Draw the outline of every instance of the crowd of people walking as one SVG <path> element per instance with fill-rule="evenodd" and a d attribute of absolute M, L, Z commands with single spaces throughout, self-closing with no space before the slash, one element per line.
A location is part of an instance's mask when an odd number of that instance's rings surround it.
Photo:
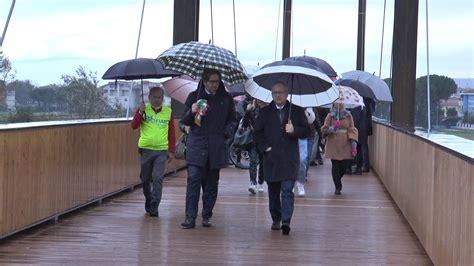
<path fill-rule="evenodd" d="M 269 210 L 272 221 L 270 230 L 280 230 L 285 236 L 290 233 L 295 197 L 305 197 L 305 182 L 309 179 L 308 172 L 309 167 L 324 164 L 324 158 L 331 160 L 331 173 L 335 188 L 334 195 L 340 195 L 342 190 L 342 177 L 347 173 L 353 174 L 351 166 L 354 162 L 356 173 L 369 170 L 367 136 L 371 134 L 368 119 L 372 114 L 365 108 L 347 110 L 343 103 L 334 103 L 328 108 L 303 108 L 288 101 L 289 88 L 285 82 L 276 81 L 271 88 L 272 101 L 268 104 L 252 97 L 246 97 L 242 110 L 239 128 L 251 129 L 252 139 L 240 148 L 247 151 L 250 159 L 248 192 L 252 195 L 264 192 L 266 182 L 268 193 Z M 232 95 L 226 91 L 220 72 L 214 69 L 205 69 L 197 89 L 188 95 L 180 123 L 180 128 L 186 128 L 187 134 L 185 159 L 187 168 L 187 180 L 184 219 L 180 226 L 184 229 L 195 228 L 198 215 L 200 195 L 202 191 L 201 223 L 203 227 L 211 227 L 214 206 L 217 200 L 220 175 L 220 170 L 229 165 L 229 147 L 232 142 L 239 121 Z M 171 109 L 163 104 L 163 87 L 150 88 L 148 105 L 143 104 L 138 108 L 132 121 L 132 129 L 141 129 L 138 144 L 141 165 L 140 178 L 143 184 L 143 192 L 145 199 L 145 211 L 151 216 L 159 216 L 158 208 L 161 200 L 163 177 L 166 161 L 172 160 L 175 147 L 175 136 Z"/>

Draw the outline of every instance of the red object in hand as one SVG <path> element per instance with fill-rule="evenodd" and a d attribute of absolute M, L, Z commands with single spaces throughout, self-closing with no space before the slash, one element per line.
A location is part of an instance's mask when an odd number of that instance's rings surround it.
<path fill-rule="evenodd" d="M 334 126 L 336 129 L 339 128 L 341 123 L 340 120 L 337 120 L 334 125 Z"/>
<path fill-rule="evenodd" d="M 354 146 L 351 150 L 351 154 L 354 158 L 356 156 L 357 152 L 357 148 L 355 147 Z"/>

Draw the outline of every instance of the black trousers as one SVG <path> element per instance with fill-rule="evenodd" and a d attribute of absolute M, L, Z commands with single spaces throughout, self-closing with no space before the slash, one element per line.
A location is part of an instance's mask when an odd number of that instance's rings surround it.
<path fill-rule="evenodd" d="M 345 173 L 347 168 L 351 165 L 352 160 L 348 159 L 350 160 L 331 160 L 332 166 L 331 173 L 332 171 L 332 176 L 335 186 L 336 190 L 342 190 L 342 178 Z"/>

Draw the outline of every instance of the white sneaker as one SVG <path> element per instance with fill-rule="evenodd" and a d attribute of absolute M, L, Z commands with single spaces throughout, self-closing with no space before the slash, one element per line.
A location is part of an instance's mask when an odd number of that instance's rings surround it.
<path fill-rule="evenodd" d="M 298 197 L 304 197 L 305 195 L 305 193 L 304 184 L 297 181 L 295 184 L 295 190 Z"/>
<path fill-rule="evenodd" d="M 256 190 L 256 186 L 255 184 L 251 184 L 248 189 L 248 191 L 252 194 L 256 194 L 257 188 Z"/>
<path fill-rule="evenodd" d="M 258 192 L 264 192 L 264 188 L 263 184 L 258 184 L 257 187 Z"/>

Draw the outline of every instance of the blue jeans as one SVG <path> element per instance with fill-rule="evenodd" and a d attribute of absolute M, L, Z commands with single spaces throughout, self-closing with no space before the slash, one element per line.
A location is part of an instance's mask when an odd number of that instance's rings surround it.
<path fill-rule="evenodd" d="M 278 182 L 267 182 L 268 187 L 269 203 L 269 208 L 270 212 L 273 222 L 280 222 L 280 221 L 284 224 L 290 224 L 294 208 L 294 196 L 293 189 L 295 180 L 285 180 Z"/>
<path fill-rule="evenodd" d="M 216 169 L 210 170 L 209 167 L 201 167 L 194 165 L 188 165 L 187 168 L 188 173 L 186 193 L 186 205 L 185 210 L 186 218 L 189 219 L 195 220 L 197 216 L 198 210 L 200 191 L 202 187 L 202 198 L 203 207 L 201 215 L 204 219 L 210 219 L 213 214 L 213 210 L 218 194 L 218 186 L 220 169 Z"/>
<path fill-rule="evenodd" d="M 304 183 L 306 177 L 307 167 L 307 158 L 308 154 L 307 145 L 307 140 L 306 138 L 304 139 L 298 139 L 299 149 L 299 156 L 300 160 L 298 174 L 297 180 L 301 183 Z"/>
<path fill-rule="evenodd" d="M 306 169 L 306 175 L 304 176 L 308 176 L 307 175 L 311 160 L 311 153 L 313 149 L 314 143 L 314 137 L 309 137 L 311 138 L 307 138 L 307 152 Z"/>

